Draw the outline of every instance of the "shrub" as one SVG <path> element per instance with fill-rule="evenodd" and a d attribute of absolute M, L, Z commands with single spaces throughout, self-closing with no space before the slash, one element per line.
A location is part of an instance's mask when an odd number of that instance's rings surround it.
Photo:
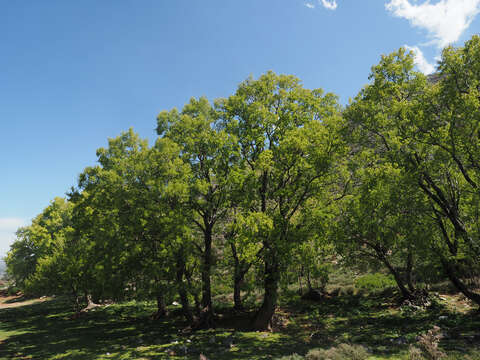
<path fill-rule="evenodd" d="M 305 358 L 307 360 L 362 360 L 367 359 L 369 355 L 364 347 L 359 345 L 340 344 L 338 347 L 333 347 L 327 350 L 321 349 L 314 349 L 308 352 Z"/>
<path fill-rule="evenodd" d="M 441 329 L 437 326 L 435 326 L 425 334 L 419 336 L 418 340 L 418 344 L 420 347 L 420 349 L 413 347 L 410 348 L 409 356 L 410 360 L 425 359 L 436 360 L 441 359 L 446 357 L 447 355 L 438 348 L 439 343 L 443 336 Z"/>
<path fill-rule="evenodd" d="M 355 286 L 360 289 L 379 291 L 396 286 L 394 279 L 390 276 L 385 275 L 380 273 L 376 273 L 372 274 L 367 274 L 360 277 L 355 280 Z"/>
<path fill-rule="evenodd" d="M 425 359 L 422 354 L 422 351 L 418 348 L 412 345 L 411 345 L 409 349 L 409 355 L 408 359 L 411 360 L 425 360 Z"/>
<path fill-rule="evenodd" d="M 297 354 L 291 354 L 293 355 L 285 356 L 284 356 L 280 358 L 274 359 L 277 360 L 304 360 L 304 357 L 301 356 Z"/>
<path fill-rule="evenodd" d="M 344 295 L 351 296 L 356 294 L 356 290 L 355 286 L 349 285 L 345 286 L 340 289 L 339 295 L 346 296 Z"/>

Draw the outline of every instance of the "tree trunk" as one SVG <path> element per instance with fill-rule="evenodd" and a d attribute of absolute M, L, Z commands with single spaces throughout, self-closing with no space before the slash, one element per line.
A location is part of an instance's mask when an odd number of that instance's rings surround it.
<path fill-rule="evenodd" d="M 247 264 L 243 261 L 240 260 L 237 254 L 236 248 L 235 244 L 231 243 L 232 254 L 234 261 L 234 278 L 233 276 L 234 284 L 234 310 L 240 311 L 244 309 L 242 302 L 241 295 L 241 288 L 246 274 L 250 268 L 251 264 Z"/>
<path fill-rule="evenodd" d="M 190 292 L 193 297 L 194 300 L 195 310 L 198 316 L 199 313 L 200 315 L 201 303 L 199 296 L 199 294 L 196 290 L 196 287 L 193 285 L 192 280 L 192 274 L 193 270 L 189 271 L 185 268 L 184 274 L 190 289 Z"/>
<path fill-rule="evenodd" d="M 455 266 L 451 264 L 448 260 L 442 257 L 441 260 L 442 265 L 445 271 L 447 276 L 457 289 L 469 299 L 475 303 L 480 306 L 480 294 L 472 292 L 468 288 L 460 279 L 456 274 Z"/>
<path fill-rule="evenodd" d="M 158 290 L 156 297 L 157 305 L 157 311 L 152 316 L 153 319 L 159 319 L 165 317 L 167 314 L 166 304 L 165 299 L 161 290 Z"/>
<path fill-rule="evenodd" d="M 303 294 L 302 278 L 303 274 L 303 264 L 300 268 L 300 271 L 298 275 L 299 287 L 299 291 L 301 297 Z"/>
<path fill-rule="evenodd" d="M 275 251 L 268 242 L 268 240 L 264 238 L 264 246 L 267 252 L 264 259 L 265 263 L 264 280 L 264 297 L 262 305 L 255 315 L 253 322 L 253 328 L 257 330 L 272 330 L 272 319 L 276 309 L 278 294 L 279 266 Z M 266 213 L 267 201 L 266 195 L 268 184 L 268 172 L 264 171 L 262 175 L 262 182 L 259 191 L 261 202 L 261 212 Z"/>
<path fill-rule="evenodd" d="M 205 226 L 204 237 L 205 247 L 203 259 L 202 278 L 202 297 L 200 317 L 199 322 L 195 328 L 214 328 L 214 315 L 211 294 L 211 269 L 212 253 L 211 255 L 212 247 L 212 228 L 213 226 L 205 221 Z"/>
<path fill-rule="evenodd" d="M 409 251 L 407 259 L 406 272 L 405 277 L 406 275 L 406 281 L 410 292 L 413 293 L 416 291 L 413 281 L 412 274 L 413 276 L 413 255 L 411 251 Z"/>
<path fill-rule="evenodd" d="M 253 328 L 257 330 L 268 331 L 272 330 L 272 318 L 275 312 L 277 303 L 278 293 L 279 267 L 275 256 L 273 254 L 270 259 L 265 259 L 264 299 L 261 307 L 256 314 L 253 323 Z"/>
<path fill-rule="evenodd" d="M 468 288 L 461 280 L 457 274 L 456 266 L 447 259 L 444 256 L 440 255 L 440 260 L 445 272 L 447 276 L 457 289 L 469 299 L 474 302 L 478 305 L 480 305 L 480 294 L 472 292 Z M 456 238 L 452 244 L 452 242 L 445 227 L 441 218 L 437 215 L 437 223 L 442 231 L 442 235 L 444 239 L 447 244 L 451 254 L 455 256 L 457 252 L 457 243 Z"/>
<path fill-rule="evenodd" d="M 241 296 L 241 286 L 243 282 L 243 277 L 239 276 L 239 274 L 235 274 L 234 279 L 234 292 L 233 296 L 234 300 L 234 309 L 238 311 L 239 311 L 243 310 L 243 306 Z"/>
<path fill-rule="evenodd" d="M 413 295 L 405 286 L 404 282 L 402 278 L 398 272 L 393 266 L 386 258 L 386 257 L 382 255 L 381 258 L 382 261 L 386 266 L 394 277 L 396 283 L 404 299 L 413 299 Z"/>
<path fill-rule="evenodd" d="M 179 294 L 182 307 L 183 314 L 187 321 L 192 324 L 194 320 L 190 308 L 189 303 L 188 296 L 183 279 L 185 271 L 185 262 L 183 258 L 183 254 L 179 254 L 177 257 L 176 281 L 177 285 L 177 290 Z"/>
<path fill-rule="evenodd" d="M 311 270 L 307 269 L 307 281 L 308 291 L 311 291 L 312 289 L 312 287 L 310 275 L 310 271 Z"/>

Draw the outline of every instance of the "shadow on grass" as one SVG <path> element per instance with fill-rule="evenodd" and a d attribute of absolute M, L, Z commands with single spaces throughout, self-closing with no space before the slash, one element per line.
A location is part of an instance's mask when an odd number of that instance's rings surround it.
<path fill-rule="evenodd" d="M 138 346 L 140 340 L 146 333 L 150 337 L 154 336 L 157 341 L 168 341 L 171 333 L 175 333 L 174 324 L 166 321 L 153 323 L 146 320 L 131 318 L 128 306 L 122 306 L 120 311 L 111 311 L 107 308 L 87 314 L 75 320 L 71 319 L 72 313 L 68 304 L 62 301 L 57 300 L 38 304 L 26 305 L 22 307 L 5 309 L 0 310 L 0 334 L 6 333 L 6 338 L 0 345 L 0 359 L 18 359 L 22 358 L 47 359 L 53 356 L 65 354 L 65 358 L 94 359 L 106 354 L 115 352 L 118 346 L 122 346 L 126 349 Z M 134 309 L 137 314 L 138 309 Z"/>
<path fill-rule="evenodd" d="M 295 351 L 307 349 L 294 337 L 281 334 L 272 334 L 238 331 L 244 330 L 237 320 L 228 314 L 221 315 L 218 329 L 185 333 L 181 331 L 186 325 L 180 318 L 173 316 L 160 321 L 153 321 L 148 318 L 155 308 L 147 305 L 131 304 L 114 305 L 106 308 L 102 308 L 73 320 L 71 308 L 65 301 L 55 300 L 38 304 L 26 305 L 20 308 L 0 309 L 0 337 L 5 339 L 0 342 L 0 359 L 7 359 L 144 359 L 198 359 L 200 352 L 213 359 L 268 359 Z"/>
<path fill-rule="evenodd" d="M 288 327 L 286 331 L 298 334 L 308 329 L 311 346 L 315 347 L 328 348 L 343 343 L 359 344 L 365 346 L 375 354 L 385 356 L 399 355 L 407 352 L 410 345 L 416 344 L 418 335 L 425 333 L 434 326 L 439 326 L 443 331 L 445 336 L 440 345 L 446 350 L 463 350 L 475 347 L 480 347 L 480 341 L 475 342 L 477 338 L 480 340 L 480 316 L 475 310 L 468 313 L 451 312 L 448 308 L 446 303 L 436 302 L 429 308 L 425 310 L 409 311 L 400 307 L 398 299 L 394 296 L 387 297 L 383 294 L 367 295 L 347 295 L 331 298 L 326 298 L 320 302 L 307 302 L 296 299 L 285 308 L 293 314 L 297 314 Z"/>
<path fill-rule="evenodd" d="M 387 357 L 406 353 L 409 345 L 416 342 L 416 336 L 437 324 L 450 335 L 442 344 L 445 348 L 471 347 L 480 326 L 480 318 L 471 314 L 451 313 L 442 303 L 429 310 L 406 314 L 401 312 L 396 305 L 395 298 L 386 298 L 380 295 L 373 296 L 345 295 L 314 303 L 295 299 L 279 309 L 279 315 L 287 320 L 278 332 L 266 333 L 247 331 L 252 312 L 236 313 L 227 308 L 219 309 L 217 329 L 188 332 L 182 331 L 186 325 L 178 314 L 174 312 L 167 319 L 152 321 L 149 317 L 155 310 L 154 304 L 132 302 L 99 308 L 76 319 L 72 319 L 71 305 L 61 299 L 16 308 L 0 309 L 0 340 L 0 359 L 11 359 L 198 359 L 201 352 L 211 359 L 270 359 L 295 353 L 304 354 L 310 349 L 316 347 L 327 348 L 343 343 L 352 343 L 364 345 L 378 355 Z"/>

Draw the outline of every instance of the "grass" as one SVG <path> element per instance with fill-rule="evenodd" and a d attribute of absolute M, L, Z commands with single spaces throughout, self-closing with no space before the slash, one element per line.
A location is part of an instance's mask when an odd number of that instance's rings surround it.
<path fill-rule="evenodd" d="M 201 352 L 211 359 L 272 359 L 294 353 L 304 354 L 311 348 L 327 348 L 343 343 L 359 344 L 365 346 L 371 354 L 370 359 L 407 359 L 409 344 L 415 344 L 417 335 L 425 332 L 436 324 L 448 335 L 440 344 L 453 360 L 480 349 L 480 316 L 467 303 L 455 295 L 445 295 L 429 310 L 412 312 L 403 311 L 395 301 L 395 297 L 383 294 L 363 295 L 342 295 L 317 303 L 302 301 L 297 294 L 285 294 L 278 312 L 276 332 L 270 333 L 247 331 L 245 326 L 249 313 L 239 315 L 224 307 L 218 306 L 220 311 L 217 329 L 193 332 L 183 331 L 187 325 L 175 310 L 167 319 L 154 321 L 148 317 L 156 310 L 154 304 L 146 302 L 130 302 L 99 308 L 76 319 L 72 318 L 73 313 L 69 304 L 60 298 L 38 303 L 31 303 L 24 306 L 0 309 L 0 359 L 198 359 Z M 230 337 L 234 341 L 230 347 Z"/>

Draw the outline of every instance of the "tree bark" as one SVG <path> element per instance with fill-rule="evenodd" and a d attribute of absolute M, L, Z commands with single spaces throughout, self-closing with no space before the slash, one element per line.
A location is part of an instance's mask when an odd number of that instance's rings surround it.
<path fill-rule="evenodd" d="M 309 269 L 307 269 L 307 281 L 308 291 L 311 291 L 312 290 L 312 286 L 311 282 L 310 273 Z"/>
<path fill-rule="evenodd" d="M 196 290 L 195 287 L 192 282 L 192 276 L 193 270 L 189 271 L 185 268 L 184 274 L 190 289 L 190 292 L 193 297 L 194 301 L 195 309 L 197 315 L 200 314 L 201 304 L 200 297 L 199 299 L 199 294 Z"/>
<path fill-rule="evenodd" d="M 415 287 L 413 283 L 413 279 L 412 274 L 413 276 L 413 255 L 411 251 L 409 251 L 407 259 L 406 270 L 406 275 L 405 273 L 407 285 L 409 289 L 410 292 L 413 293 L 416 291 Z"/>
<path fill-rule="evenodd" d="M 243 277 L 235 276 L 234 279 L 234 292 L 233 296 L 234 300 L 234 309 L 238 311 L 239 311 L 243 310 L 243 306 L 241 296 L 241 286 L 243 282 Z"/>
<path fill-rule="evenodd" d="M 164 296 L 162 291 L 159 289 L 156 296 L 157 306 L 157 310 L 155 314 L 153 314 L 153 318 L 155 319 L 159 319 L 165 317 L 167 314 L 166 304 Z"/>
<path fill-rule="evenodd" d="M 463 283 L 457 274 L 456 266 L 443 256 L 441 254 L 440 260 L 446 274 L 449 279 L 457 289 L 469 299 L 474 302 L 478 305 L 480 305 L 480 294 L 470 291 L 467 285 Z M 457 252 L 457 246 L 451 246 L 452 242 L 445 227 L 441 218 L 437 214 L 437 223 L 442 231 L 442 235 L 449 249 L 451 254 L 455 256 Z M 456 239 L 455 239 L 453 244 L 456 244 Z"/>
<path fill-rule="evenodd" d="M 237 253 L 235 244 L 231 243 L 232 254 L 234 261 L 234 274 L 233 278 L 234 286 L 234 310 L 240 311 L 244 309 L 241 297 L 241 288 L 243 284 L 245 276 L 252 264 L 248 264 L 244 261 L 240 260 Z"/>
<path fill-rule="evenodd" d="M 387 259 L 384 255 L 381 255 L 381 259 L 382 261 L 389 270 L 390 272 L 394 277 L 396 283 L 404 299 L 408 299 L 410 300 L 414 298 L 413 294 L 406 287 L 402 278 L 399 273 Z"/>
<path fill-rule="evenodd" d="M 278 294 L 279 266 L 275 255 L 271 254 L 271 256 L 267 256 L 265 260 L 264 299 L 261 307 L 256 314 L 253 321 L 253 328 L 257 330 L 268 331 L 272 330 L 272 318 L 275 312 L 277 303 Z"/>
<path fill-rule="evenodd" d="M 264 297 L 262 305 L 255 315 L 252 325 L 255 330 L 265 330 L 270 331 L 272 328 L 272 319 L 276 309 L 278 294 L 279 266 L 275 251 L 269 243 L 268 239 L 264 239 L 263 243 L 266 250 L 264 261 L 265 262 L 264 279 Z M 259 191 L 259 193 L 261 200 L 261 212 L 266 213 L 267 205 L 267 199 L 266 195 L 268 186 L 268 172 L 264 171 L 262 175 L 261 184 Z"/>
<path fill-rule="evenodd" d="M 467 286 L 463 283 L 456 273 L 455 266 L 446 259 L 442 257 L 441 260 L 442 265 L 445 271 L 447 276 L 457 289 L 469 299 L 475 303 L 480 306 L 480 294 L 470 291 Z"/>
<path fill-rule="evenodd" d="M 193 323 L 194 320 L 190 308 L 189 303 L 188 296 L 183 279 L 185 271 L 185 262 L 183 258 L 183 253 L 177 256 L 176 280 L 177 286 L 177 290 L 179 294 L 180 300 L 182 307 L 183 314 L 188 323 Z"/>
<path fill-rule="evenodd" d="M 205 245 L 203 256 L 202 281 L 202 296 L 200 318 L 198 324 L 194 327 L 199 328 L 214 328 L 214 316 L 211 293 L 211 284 L 212 240 L 212 230 L 213 226 L 205 221 L 204 241 Z"/>

